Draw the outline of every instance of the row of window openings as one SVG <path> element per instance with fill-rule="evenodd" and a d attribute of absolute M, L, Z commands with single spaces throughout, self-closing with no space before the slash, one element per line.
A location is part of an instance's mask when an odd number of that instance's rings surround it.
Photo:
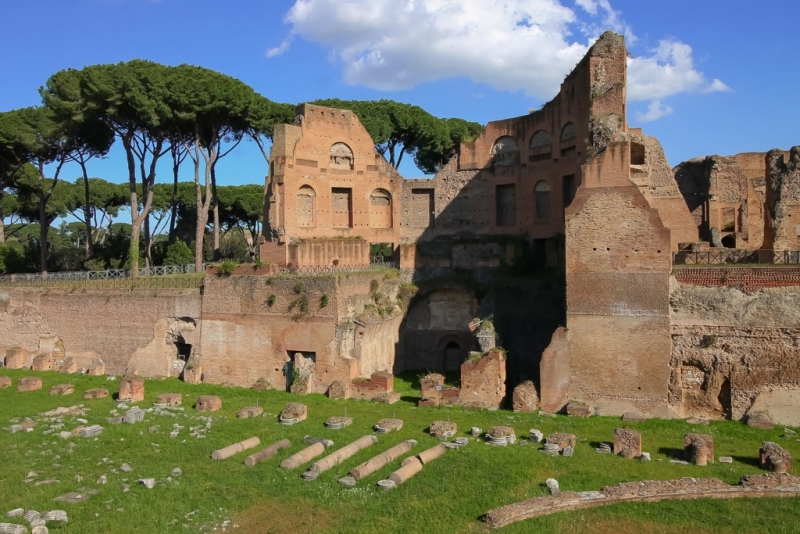
<path fill-rule="evenodd" d="M 517 224 L 516 217 L 516 184 L 496 185 L 496 226 L 513 226 Z M 552 204 L 550 186 L 543 180 L 536 183 L 534 187 L 534 212 L 537 220 L 547 220 L 551 218 L 551 208 Z M 573 200 L 576 192 L 575 174 L 562 177 L 562 208 L 566 209 Z"/>
<path fill-rule="evenodd" d="M 516 163 L 519 155 L 519 149 L 516 140 L 510 136 L 502 136 L 495 141 L 491 153 L 495 165 L 499 165 Z M 539 130 L 531 137 L 528 147 L 532 153 L 529 157 L 529 161 L 539 161 L 551 158 L 552 146 L 552 141 L 549 133 L 545 130 Z M 561 155 L 566 156 L 575 152 L 574 140 L 576 137 L 576 129 L 573 123 L 567 123 L 561 131 L 560 141 L 563 143 L 573 141 L 572 146 L 561 149 Z"/>
<path fill-rule="evenodd" d="M 606 247 L 606 251 L 610 252 L 611 250 L 611 248 L 610 247 Z M 593 247 L 593 251 L 595 251 L 595 253 L 598 249 L 597 247 Z M 634 249 L 634 252 L 637 253 L 639 252 L 639 249 Z M 659 249 L 655 252 L 660 253 L 661 253 L 661 249 Z"/>

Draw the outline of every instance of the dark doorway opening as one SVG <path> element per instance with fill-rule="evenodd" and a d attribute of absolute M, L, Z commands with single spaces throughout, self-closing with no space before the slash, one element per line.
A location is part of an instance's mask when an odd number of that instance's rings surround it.
<path fill-rule="evenodd" d="M 727 235 L 723 237 L 722 236 L 721 242 L 724 247 L 729 248 L 736 248 L 736 240 L 734 235 Z"/>
<path fill-rule="evenodd" d="M 463 363 L 462 350 L 460 344 L 454 341 L 450 341 L 445 347 L 443 353 L 443 368 L 447 371 L 457 369 Z"/>
<path fill-rule="evenodd" d="M 294 362 L 290 360 L 284 363 L 283 371 L 285 376 L 286 384 L 285 389 L 287 392 L 291 391 L 291 387 L 293 383 L 294 379 Z"/>
<path fill-rule="evenodd" d="M 727 419 L 731 419 L 732 413 L 731 385 L 729 378 L 725 378 L 720 388 L 720 391 L 717 398 L 722 408 L 724 414 Z"/>
<path fill-rule="evenodd" d="M 192 345 L 185 342 L 182 337 L 179 337 L 175 344 L 177 351 L 178 360 L 187 361 L 191 355 Z"/>

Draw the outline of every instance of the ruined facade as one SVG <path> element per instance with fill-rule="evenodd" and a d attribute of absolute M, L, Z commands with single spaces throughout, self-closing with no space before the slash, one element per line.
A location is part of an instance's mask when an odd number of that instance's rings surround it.
<path fill-rule="evenodd" d="M 163 376 L 181 376 L 185 379 L 394 402 L 393 374 L 407 370 L 430 372 L 422 383 L 423 403 L 498 408 L 518 383 L 535 384 L 543 411 L 562 411 L 568 404 L 604 415 L 638 412 L 650 416 L 740 418 L 762 412 L 785 424 L 800 424 L 800 318 L 800 269 L 674 268 L 674 252 L 724 247 L 794 251 L 800 250 L 800 149 L 697 158 L 671 169 L 659 141 L 626 124 L 626 49 L 622 36 L 605 32 L 564 81 L 557 96 L 539 110 L 520 117 L 490 122 L 475 140 L 461 145 L 458 155 L 431 179 L 404 179 L 385 160 L 353 112 L 305 104 L 298 108 L 296 122 L 276 127 L 265 189 L 264 235 L 260 239 L 261 266 L 239 266 L 229 277 L 209 270 L 202 290 L 67 290 L 47 288 L 0 288 L 0 351 L 11 366 Z M 371 244 L 389 245 L 401 270 L 368 271 Z M 444 374 L 460 372 L 461 387 L 446 387 Z M 319 276 L 302 274 L 330 266 L 341 272 Z M 500 280 L 507 267 L 516 266 L 512 276 Z"/>

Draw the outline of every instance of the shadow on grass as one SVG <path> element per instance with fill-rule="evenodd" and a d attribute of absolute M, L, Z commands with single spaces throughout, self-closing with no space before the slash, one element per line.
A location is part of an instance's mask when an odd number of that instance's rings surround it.
<path fill-rule="evenodd" d="M 684 451 L 683 449 L 664 447 L 659 447 L 658 452 L 663 455 L 667 456 L 668 458 L 673 459 L 684 460 Z"/>
<path fill-rule="evenodd" d="M 760 459 L 755 457 L 743 456 L 732 456 L 733 460 L 744 464 L 760 468 Z"/>
<path fill-rule="evenodd" d="M 411 396 L 407 395 L 405 396 L 401 396 L 400 399 L 402 401 L 411 403 L 415 405 L 421 400 L 421 396 Z"/>

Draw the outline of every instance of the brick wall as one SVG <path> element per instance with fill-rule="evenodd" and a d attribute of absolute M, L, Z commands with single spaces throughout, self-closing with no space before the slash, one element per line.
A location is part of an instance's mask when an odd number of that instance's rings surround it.
<path fill-rule="evenodd" d="M 196 345 L 194 323 L 200 316 L 201 296 L 199 290 L 138 289 L 128 290 L 104 290 L 88 288 L 63 289 L 59 288 L 0 288 L 0 353 L 13 346 L 21 346 L 34 355 L 39 349 L 40 337 L 55 336 L 61 340 L 68 356 L 74 357 L 79 368 L 87 367 L 95 357 L 103 359 L 108 374 L 121 374 L 134 367 L 149 375 L 168 376 L 170 364 L 174 358 L 174 351 L 167 350 L 166 335 L 177 319 L 186 324 L 181 327 L 187 343 Z"/>

